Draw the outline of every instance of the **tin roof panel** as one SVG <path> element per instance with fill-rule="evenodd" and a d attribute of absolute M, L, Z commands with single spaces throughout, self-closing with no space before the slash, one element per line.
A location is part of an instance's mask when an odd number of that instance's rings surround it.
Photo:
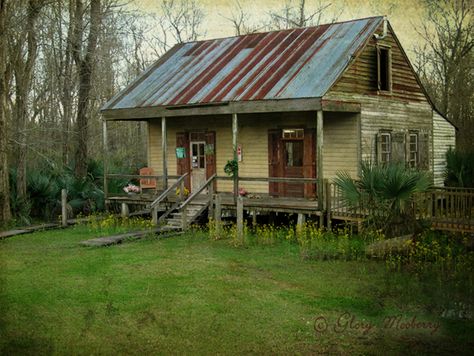
<path fill-rule="evenodd" d="M 342 73 L 364 43 L 376 30 L 382 21 L 382 16 L 305 28 L 278 31 L 187 43 L 175 47 L 149 68 L 132 84 L 105 104 L 103 109 L 152 107 L 237 101 L 288 99 L 322 97 Z"/>

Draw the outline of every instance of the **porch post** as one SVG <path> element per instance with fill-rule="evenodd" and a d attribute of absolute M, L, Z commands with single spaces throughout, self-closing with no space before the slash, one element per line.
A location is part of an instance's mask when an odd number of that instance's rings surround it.
<path fill-rule="evenodd" d="M 166 117 L 162 117 L 161 123 L 162 133 L 162 150 L 163 172 L 163 188 L 165 191 L 168 187 L 168 182 L 167 161 L 167 134 L 166 121 Z"/>
<path fill-rule="evenodd" d="M 317 170 L 318 188 L 318 207 L 321 211 L 323 207 L 323 190 L 324 192 L 323 181 L 324 176 L 323 173 L 323 111 L 318 109 L 317 114 L 317 130 L 316 146 L 317 144 L 316 151 Z"/>
<path fill-rule="evenodd" d="M 107 165 L 108 155 L 108 150 L 107 129 L 107 122 L 105 118 L 102 118 L 103 128 L 103 133 L 102 131 L 103 139 L 103 183 L 104 199 L 107 199 L 108 195 L 107 177 L 108 169 Z M 105 204 L 106 208 L 107 211 L 107 204 Z"/>
<path fill-rule="evenodd" d="M 236 113 L 232 113 L 232 133 L 233 155 L 233 160 L 236 162 L 238 167 L 238 155 L 237 151 L 238 141 L 238 118 Z M 236 200 L 238 195 L 238 183 L 239 185 L 238 179 L 239 173 L 237 170 L 237 174 L 234 177 L 233 183 L 234 197 L 234 201 L 236 204 Z"/>

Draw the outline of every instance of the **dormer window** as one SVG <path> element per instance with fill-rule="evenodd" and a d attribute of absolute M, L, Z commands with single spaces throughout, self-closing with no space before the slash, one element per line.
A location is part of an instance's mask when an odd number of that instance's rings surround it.
<path fill-rule="evenodd" d="M 377 46 L 377 75 L 378 91 L 386 91 L 390 92 L 392 89 L 392 81 L 391 58 L 391 48 L 382 46 Z"/>

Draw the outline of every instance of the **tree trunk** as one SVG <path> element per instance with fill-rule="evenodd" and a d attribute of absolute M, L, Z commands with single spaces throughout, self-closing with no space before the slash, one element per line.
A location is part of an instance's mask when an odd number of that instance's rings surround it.
<path fill-rule="evenodd" d="M 74 59 L 79 69 L 79 85 L 78 108 L 76 121 L 77 129 L 77 144 L 75 156 L 75 174 L 79 177 L 85 177 L 87 173 L 88 145 L 88 118 L 90 103 L 90 97 L 92 72 L 94 65 L 95 55 L 101 18 L 100 0 L 91 0 L 90 9 L 90 28 L 87 43 L 86 53 L 83 58 L 81 57 L 82 47 L 81 39 L 84 20 L 82 16 L 83 5 L 81 0 L 77 0 L 76 4 L 74 37 L 73 50 Z"/>
<path fill-rule="evenodd" d="M 17 161 L 16 162 L 17 169 L 16 180 L 16 194 L 19 201 L 23 202 L 26 198 L 27 194 L 26 183 L 26 151 L 27 139 L 26 135 L 27 113 L 27 91 L 25 92 L 26 88 L 19 76 L 15 75 L 17 83 L 16 82 L 15 114 L 15 118 L 17 131 L 16 134 L 16 139 L 17 143 L 16 154 Z M 23 71 L 19 72 L 23 74 Z"/>
<path fill-rule="evenodd" d="M 62 94 L 60 98 L 63 109 L 63 114 L 61 123 L 62 129 L 62 162 L 65 167 L 69 161 L 69 137 L 70 125 L 73 112 L 72 105 L 73 104 L 72 97 L 72 92 L 74 85 L 72 51 L 72 45 L 74 26 L 74 6 L 73 1 L 69 1 L 69 21 L 67 35 L 67 41 L 64 60 L 62 67 Z"/>
<path fill-rule="evenodd" d="M 33 71 L 37 55 L 37 41 L 35 31 L 35 24 L 39 15 L 42 3 L 35 0 L 29 0 L 28 4 L 25 34 L 27 39 L 26 59 L 24 59 L 22 54 L 23 50 L 23 34 L 18 37 L 16 49 L 20 52 L 15 55 L 14 71 L 16 88 L 15 91 L 16 95 L 15 102 L 15 117 L 17 125 L 17 177 L 16 181 L 17 189 L 17 198 L 21 201 L 26 200 L 26 162 L 27 138 L 26 131 L 28 119 L 28 98 L 33 77 Z"/>
<path fill-rule="evenodd" d="M 89 98 L 91 86 L 91 76 L 90 67 L 86 65 L 82 61 L 79 71 L 79 92 L 78 109 L 76 122 L 77 128 L 77 146 L 75 156 L 75 172 L 78 177 L 85 177 L 87 173 L 87 167 L 88 151 L 87 153 L 88 124 Z"/>
<path fill-rule="evenodd" d="M 6 115 L 7 97 L 6 63 L 7 59 L 6 28 L 7 4 L 7 0 L 0 0 L 0 224 L 8 222 L 11 218 L 10 203 L 10 191 L 8 169 L 7 150 L 8 144 L 7 146 L 8 135 Z"/>

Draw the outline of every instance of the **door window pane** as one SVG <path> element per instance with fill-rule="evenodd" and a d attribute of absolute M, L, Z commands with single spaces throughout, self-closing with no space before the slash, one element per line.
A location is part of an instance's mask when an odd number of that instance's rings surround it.
<path fill-rule="evenodd" d="M 299 167 L 303 166 L 303 141 L 289 141 L 285 142 L 286 151 L 286 155 L 285 159 L 287 168 L 288 167 Z"/>
<path fill-rule="evenodd" d="M 204 152 L 205 144 L 204 142 L 200 142 L 196 143 L 192 142 L 194 143 L 191 143 L 192 157 L 192 168 L 205 168 L 205 156 Z"/>

